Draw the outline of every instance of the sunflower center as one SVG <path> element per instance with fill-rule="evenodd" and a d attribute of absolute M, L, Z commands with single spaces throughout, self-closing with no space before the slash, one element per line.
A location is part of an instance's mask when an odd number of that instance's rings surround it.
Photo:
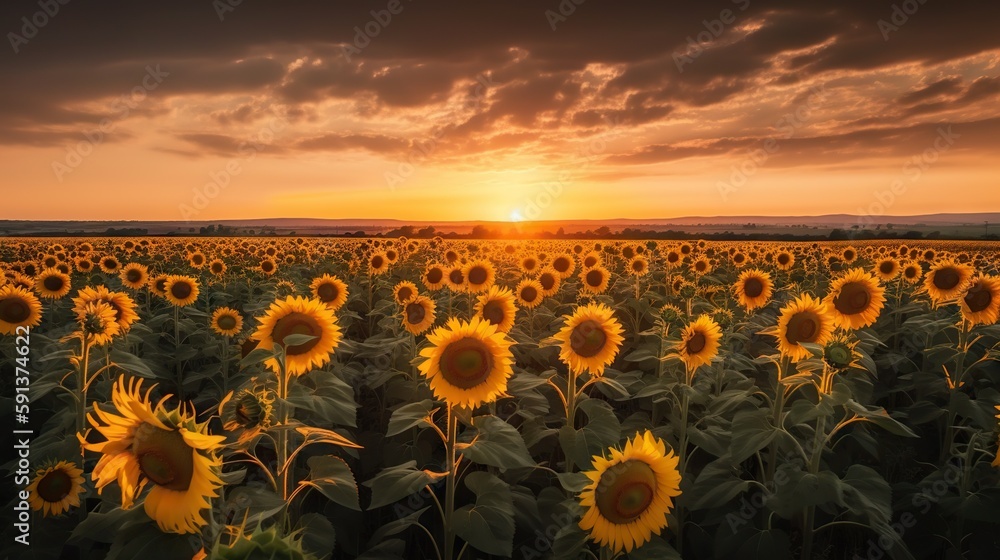
<path fill-rule="evenodd" d="M 852 315 L 861 313 L 868 309 L 871 300 L 871 296 L 867 287 L 864 283 L 858 282 L 848 282 L 841 287 L 840 294 L 834 298 L 834 307 L 841 313 L 845 315 Z"/>
<path fill-rule="evenodd" d="M 163 292 L 165 291 L 166 279 L 158 279 L 155 283 L 155 287 L 159 292 Z"/>
<path fill-rule="evenodd" d="M 63 279 L 59 276 L 52 275 L 54 276 L 48 276 L 43 280 L 43 284 L 47 291 L 57 292 L 63 288 L 64 284 Z"/>
<path fill-rule="evenodd" d="M 188 282 L 182 281 L 177 281 L 172 284 L 170 290 L 172 296 L 179 300 L 185 300 L 192 294 L 192 286 Z"/>
<path fill-rule="evenodd" d="M 582 322 L 573 329 L 570 338 L 570 344 L 573 351 L 578 355 L 585 358 L 589 358 L 598 354 L 605 346 L 607 339 L 607 335 L 599 322 L 589 319 Z"/>
<path fill-rule="evenodd" d="M 262 270 L 266 272 L 269 272 L 274 269 L 274 264 L 269 261 L 265 261 L 262 265 Z"/>
<path fill-rule="evenodd" d="M 287 336 L 297 334 L 309 335 L 316 337 L 311 340 L 301 344 L 288 346 L 285 350 L 287 355 L 293 356 L 307 353 L 318 344 L 322 336 L 322 329 L 316 320 L 310 315 L 299 312 L 292 312 L 276 321 L 271 334 L 273 341 L 282 345 Z"/>
<path fill-rule="evenodd" d="M 136 431 L 132 446 L 132 453 L 137 459 L 140 469 L 145 476 L 158 485 L 173 491 L 184 491 L 189 488 L 194 470 L 193 451 L 187 444 L 178 430 L 165 430 L 144 422 Z"/>
<path fill-rule="evenodd" d="M 317 287 L 317 293 L 322 302 L 329 302 L 335 300 L 338 295 L 338 289 L 333 283 L 323 283 Z"/>
<path fill-rule="evenodd" d="M 569 260 L 565 258 L 560 257 L 553 261 L 553 268 L 559 272 L 564 273 L 569 270 L 570 264 Z"/>
<path fill-rule="evenodd" d="M 433 284 L 437 284 L 441 281 L 443 277 L 443 273 L 441 269 L 435 268 L 429 269 L 426 274 L 426 277 L 429 283 Z"/>
<path fill-rule="evenodd" d="M 813 342 L 818 336 L 820 328 L 820 318 L 815 312 L 809 311 L 806 311 L 797 313 L 791 317 L 787 325 L 786 334 L 786 338 L 790 344 L 798 344 L 801 342 Z"/>
<path fill-rule="evenodd" d="M 241 426 L 248 427 L 252 427 L 259 424 L 262 410 L 260 404 L 253 395 L 245 395 L 240 401 L 237 406 L 234 413 L 237 421 Z"/>
<path fill-rule="evenodd" d="M 992 302 L 993 296 L 989 289 L 980 281 L 976 285 L 969 289 L 963 299 L 971 312 L 980 312 L 988 308 Z"/>
<path fill-rule="evenodd" d="M 505 317 L 505 315 L 503 307 L 499 301 L 489 301 L 484 306 L 482 311 L 483 317 L 493 325 L 498 325 L 502 323 Z"/>
<path fill-rule="evenodd" d="M 213 263 L 211 266 L 211 270 L 212 272 L 217 274 L 222 272 L 222 265 L 219 263 Z"/>
<path fill-rule="evenodd" d="M 383 265 L 384 261 L 383 257 L 379 256 L 376 256 L 371 259 L 371 266 L 376 269 L 380 269 Z"/>
<path fill-rule="evenodd" d="M 788 264 L 790 258 L 788 255 L 784 254 L 780 254 L 777 258 L 777 262 L 782 265 Z"/>
<path fill-rule="evenodd" d="M 955 288 L 960 282 L 960 276 L 957 270 L 951 267 L 947 267 L 939 270 L 934 274 L 933 283 L 935 287 L 941 290 L 950 290 Z"/>
<path fill-rule="evenodd" d="M 586 277 L 586 281 L 589 286 L 593 287 L 597 287 L 601 285 L 603 281 L 603 274 L 598 270 L 592 270 L 587 273 Z"/>
<path fill-rule="evenodd" d="M 418 324 L 422 322 L 426 316 L 426 312 L 423 306 L 415 302 L 407 305 L 405 309 L 406 319 L 409 324 Z"/>
<path fill-rule="evenodd" d="M 142 275 L 140 271 L 135 269 L 131 269 L 126 272 L 126 277 L 129 282 L 133 283 L 140 282 Z"/>
<path fill-rule="evenodd" d="M 836 367 L 845 367 L 850 364 L 851 356 L 851 350 L 846 345 L 839 343 L 826 347 L 825 356 L 827 362 Z"/>
<path fill-rule="evenodd" d="M 407 286 L 404 286 L 399 289 L 397 293 L 397 297 L 399 301 L 403 302 L 409 299 L 413 294 L 412 289 Z"/>
<path fill-rule="evenodd" d="M 450 281 L 455 284 L 462 284 L 464 281 L 464 277 L 461 271 L 457 269 L 450 271 L 449 277 Z"/>
<path fill-rule="evenodd" d="M 894 263 L 890 261 L 886 261 L 881 264 L 879 268 L 880 272 L 884 274 L 888 274 L 892 273 L 895 267 Z"/>
<path fill-rule="evenodd" d="M 230 315 L 221 315 L 218 320 L 218 326 L 223 330 L 231 330 L 235 328 L 237 323 L 236 318 Z"/>
<path fill-rule="evenodd" d="M 704 334 L 700 332 L 696 332 L 685 343 L 687 354 L 697 354 L 703 350 L 707 344 L 707 340 Z"/>
<path fill-rule="evenodd" d="M 538 297 L 538 292 L 536 288 L 532 286 L 524 286 L 521 291 L 521 299 L 529 303 L 534 301 Z"/>
<path fill-rule="evenodd" d="M 20 298 L 13 297 L 0 300 L 0 320 L 14 324 L 20 323 L 26 321 L 30 316 L 31 310 L 27 302 Z"/>
<path fill-rule="evenodd" d="M 592 267 L 596 265 L 597 261 L 596 257 L 587 257 L 584 262 L 584 266 L 588 267 Z"/>
<path fill-rule="evenodd" d="M 488 275 L 487 270 L 483 267 L 477 267 L 472 268 L 469 272 L 468 278 L 470 283 L 478 285 L 483 284 L 487 281 Z"/>
<path fill-rule="evenodd" d="M 747 297 L 754 298 L 758 297 L 764 292 L 764 284 L 759 278 L 748 278 L 744 284 L 744 292 Z"/>
<path fill-rule="evenodd" d="M 551 290 L 555 285 L 556 280 L 554 276 L 547 273 L 543 274 L 539 277 L 539 282 L 542 286 L 544 290 Z"/>
<path fill-rule="evenodd" d="M 626 524 L 641 516 L 651 505 L 655 496 L 657 484 L 656 474 L 648 464 L 642 461 L 632 459 L 611 467 L 602 474 L 595 493 L 596 504 L 603 517 L 616 524 Z"/>
<path fill-rule="evenodd" d="M 905 277 L 910 278 L 915 278 L 917 275 L 917 270 L 916 268 L 911 266 L 912 267 L 907 267 L 904 272 Z"/>
<path fill-rule="evenodd" d="M 63 469 L 56 469 L 46 474 L 39 481 L 36 488 L 39 496 L 46 502 L 52 503 L 59 502 L 65 498 L 70 492 L 72 488 L 72 479 Z"/>
<path fill-rule="evenodd" d="M 634 261 L 632 264 L 632 269 L 635 271 L 640 272 L 645 269 L 644 268 L 644 264 L 640 261 Z"/>
<path fill-rule="evenodd" d="M 445 380 L 451 384 L 463 389 L 469 389 L 477 386 L 487 381 L 493 369 L 493 359 L 489 350 L 482 341 L 471 337 L 467 337 L 448 344 L 441 355 L 440 364 L 440 369 Z"/>

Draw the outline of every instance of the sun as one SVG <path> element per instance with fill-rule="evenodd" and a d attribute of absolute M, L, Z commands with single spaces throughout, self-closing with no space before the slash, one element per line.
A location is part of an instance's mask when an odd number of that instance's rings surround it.
<path fill-rule="evenodd" d="M 510 212 L 509 218 L 509 222 L 521 222 L 525 220 L 521 213 L 519 209 L 515 209 Z"/>

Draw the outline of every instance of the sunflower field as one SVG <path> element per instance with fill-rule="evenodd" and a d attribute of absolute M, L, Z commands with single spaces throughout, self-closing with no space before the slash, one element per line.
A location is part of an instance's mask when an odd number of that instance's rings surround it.
<path fill-rule="evenodd" d="M 1000 550 L 1000 458 L 997 453 L 1000 398 L 1000 245 L 945 241 L 846 243 L 278 238 L 135 238 L 29 238 L 0 240 L 0 358 L 4 424 L 15 435 L 5 466 L 14 482 L 2 558 L 171 559 L 675 559 L 997 558 Z"/>

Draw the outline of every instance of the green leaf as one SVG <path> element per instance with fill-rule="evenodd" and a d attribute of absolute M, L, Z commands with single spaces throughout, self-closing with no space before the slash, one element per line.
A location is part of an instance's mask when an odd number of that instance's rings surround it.
<path fill-rule="evenodd" d="M 237 487 L 227 494 L 222 507 L 224 514 L 229 518 L 234 519 L 247 520 L 246 527 L 248 531 L 252 531 L 258 524 L 280 512 L 285 506 L 285 501 L 278 495 L 269 489 L 262 486 L 252 485 Z"/>
<path fill-rule="evenodd" d="M 138 357 L 131 353 L 116 348 L 112 348 L 109 354 L 110 360 L 130 373 L 146 378 L 155 378 L 156 376 L 152 370 Z"/>
<path fill-rule="evenodd" d="M 738 411 L 732 420 L 732 435 L 730 445 L 730 454 L 732 462 L 737 464 L 742 462 L 770 444 L 779 431 L 771 422 L 771 416 L 768 409 L 751 409 Z"/>
<path fill-rule="evenodd" d="M 258 364 L 274 357 L 275 355 L 272 349 L 258 347 L 253 350 L 245 357 L 240 362 L 240 367 L 244 368 Z"/>
<path fill-rule="evenodd" d="M 397 408 L 392 414 L 389 421 L 386 437 L 392 437 L 410 429 L 425 423 L 425 419 L 435 410 L 433 401 L 429 399 L 424 400 L 408 404 Z"/>
<path fill-rule="evenodd" d="M 742 479 L 733 474 L 730 458 L 724 457 L 705 466 L 699 474 L 695 483 L 688 493 L 695 497 L 689 508 L 695 510 L 717 508 L 725 505 L 738 495 L 750 488 L 750 482 Z"/>
<path fill-rule="evenodd" d="M 301 334 L 289 334 L 282 339 L 282 345 L 286 348 L 298 346 L 306 344 L 319 338 L 313 335 Z"/>
<path fill-rule="evenodd" d="M 326 558 L 330 556 L 336 544 L 336 531 L 328 518 L 322 515 L 314 513 L 308 513 L 301 516 L 296 529 L 302 531 L 301 543 L 304 550 L 311 553 L 317 558 Z"/>
<path fill-rule="evenodd" d="M 474 417 L 471 424 L 478 430 L 478 435 L 474 442 L 465 449 L 462 453 L 467 459 L 480 464 L 506 469 L 522 467 L 527 468 L 535 465 L 520 433 L 512 426 L 500 418 L 490 415 Z"/>
<path fill-rule="evenodd" d="M 332 455 L 311 456 L 307 461 L 310 471 L 310 479 L 304 480 L 299 484 L 311 486 L 317 489 L 333 502 L 357 511 L 361 511 L 358 494 L 358 490 L 352 470 L 343 459 Z"/>
<path fill-rule="evenodd" d="M 395 502 L 416 492 L 435 481 L 435 477 L 429 472 L 416 469 L 416 461 L 409 461 L 403 464 L 384 469 L 372 479 L 363 483 L 372 489 L 372 499 L 368 509 L 378 508 Z"/>
<path fill-rule="evenodd" d="M 570 426 L 564 426 L 560 429 L 559 436 L 560 443 L 566 455 L 574 458 L 577 465 L 584 466 L 590 465 L 594 455 L 603 455 L 607 448 L 618 443 L 621 437 L 621 425 L 614 411 L 607 402 L 596 399 L 587 399 L 579 403 L 579 409 L 585 413 L 588 418 L 588 422 L 583 428 L 575 430 Z"/>
<path fill-rule="evenodd" d="M 477 495 L 475 505 L 467 505 L 454 512 L 453 523 L 456 534 L 475 548 L 483 552 L 508 557 L 512 556 L 515 527 L 514 518 L 513 499 L 508 485 L 495 476 L 487 472 L 477 471 L 466 476 L 465 485 Z"/>
<path fill-rule="evenodd" d="M 653 535 L 651 540 L 636 549 L 628 555 L 628 560 L 682 560 L 680 554 L 669 544 L 659 536 Z"/>

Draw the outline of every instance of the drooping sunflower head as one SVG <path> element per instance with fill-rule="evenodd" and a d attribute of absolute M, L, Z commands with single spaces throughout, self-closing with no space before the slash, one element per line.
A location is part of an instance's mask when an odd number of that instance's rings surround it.
<path fill-rule="evenodd" d="M 421 280 L 425 287 L 430 291 L 436 291 L 441 289 L 447 281 L 445 268 L 441 265 L 432 263 L 432 264 L 427 265 L 421 277 Z"/>
<path fill-rule="evenodd" d="M 279 560 L 319 560 L 311 553 L 304 550 L 301 543 L 302 533 L 298 531 L 283 537 L 274 526 L 264 529 L 259 526 L 248 536 L 240 527 L 238 534 L 227 544 L 220 541 L 215 544 L 209 554 L 205 554 L 202 558 L 196 557 L 192 560 L 204 560 L 208 558 L 212 560 L 254 560 L 258 559 Z"/>
<path fill-rule="evenodd" d="M 83 491 L 83 470 L 77 467 L 73 461 L 60 461 L 54 464 L 49 464 L 37 470 L 35 476 L 27 489 L 29 496 L 29 502 L 32 508 L 37 511 L 41 510 L 44 516 L 59 515 L 67 511 L 72 507 L 80 507 L 80 495 Z"/>
<path fill-rule="evenodd" d="M 341 333 L 333 313 L 321 300 L 289 296 L 284 299 L 273 302 L 264 316 L 258 319 L 259 326 L 253 337 L 262 348 L 272 348 L 274 344 L 284 345 L 285 338 L 291 335 L 304 335 L 313 337 L 310 341 L 289 345 L 285 349 L 285 366 L 287 375 L 300 375 L 329 363 L 333 352 L 340 342 Z M 279 363 L 273 358 L 265 362 L 272 370 L 279 373 Z"/>
<path fill-rule="evenodd" d="M 857 357 L 855 351 L 858 341 L 852 339 L 846 334 L 836 334 L 824 347 L 824 352 L 823 359 L 830 368 L 839 370 L 847 368 L 854 364 Z"/>
<path fill-rule="evenodd" d="M 475 309 L 476 315 L 496 326 L 498 331 L 506 333 L 513 327 L 517 308 L 514 295 L 508 288 L 493 285 L 487 293 L 478 297 Z"/>
<path fill-rule="evenodd" d="M 493 325 L 475 315 L 469 323 L 455 318 L 449 319 L 446 326 L 438 328 L 426 337 L 431 346 L 420 351 L 420 355 L 426 359 L 419 365 L 420 372 L 429 380 L 431 388 L 437 398 L 445 401 L 452 406 L 462 406 L 472 409 L 494 400 L 506 390 L 508 380 L 512 373 L 513 356 L 510 350 L 513 341 Z"/>
<path fill-rule="evenodd" d="M 827 306 L 819 298 L 814 298 L 809 294 L 803 294 L 782 308 L 779 316 L 777 330 L 775 335 L 778 340 L 778 348 L 781 354 L 790 358 L 793 362 L 797 362 L 810 356 L 810 351 L 801 343 L 809 343 L 824 345 L 829 341 L 834 329 L 834 319 Z"/>
<path fill-rule="evenodd" d="M 249 441 L 271 426 L 274 418 L 274 394 L 267 387 L 254 380 L 249 385 L 235 392 L 230 392 L 219 404 L 218 411 L 225 430 L 233 433 L 241 443 Z"/>
<path fill-rule="evenodd" d="M 602 266 L 597 265 L 591 268 L 584 268 L 581 272 L 579 276 L 581 284 L 581 292 L 593 295 L 600 294 L 607 290 L 610 280 L 610 274 L 608 270 Z"/>
<path fill-rule="evenodd" d="M 824 300 L 833 317 L 835 326 L 847 329 L 856 329 L 866 327 L 872 324 L 876 321 L 885 302 L 884 291 L 876 277 L 861 268 L 854 268 L 832 282 L 829 293 Z"/>
<path fill-rule="evenodd" d="M 335 276 L 325 274 L 322 276 L 318 277 L 313 280 L 310 286 L 311 292 L 314 297 L 324 302 L 331 310 L 336 311 L 346 303 L 349 293 L 347 284 Z"/>
<path fill-rule="evenodd" d="M 924 289 L 935 304 L 939 304 L 956 300 L 965 290 L 974 273 L 972 266 L 954 261 L 950 259 L 946 259 L 939 262 L 931 267 L 924 279 Z"/>
<path fill-rule="evenodd" d="M 41 322 L 42 308 L 39 299 L 27 289 L 11 284 L 7 284 L 0 287 L 0 334 L 14 334 L 18 327 L 35 327 Z"/>
<path fill-rule="evenodd" d="M 90 337 L 90 341 L 97 346 L 102 346 L 110 341 L 122 332 L 120 324 L 116 320 L 116 313 L 114 308 L 106 302 L 101 300 L 94 300 L 83 304 L 76 311 L 81 330 L 85 336 Z"/>
<path fill-rule="evenodd" d="M 523 308 L 530 309 L 537 307 L 544 298 L 543 294 L 544 290 L 542 286 L 537 280 L 531 279 L 523 279 L 516 287 L 514 291 L 517 299 L 517 303 Z"/>
<path fill-rule="evenodd" d="M 70 292 L 71 286 L 69 275 L 55 268 L 47 268 L 40 273 L 36 278 L 35 283 L 35 289 L 42 298 L 49 299 L 60 299 Z"/>
<path fill-rule="evenodd" d="M 691 374 L 699 367 L 710 363 L 713 358 L 718 354 L 722 332 L 721 328 L 709 315 L 700 315 L 698 319 L 684 328 L 681 333 L 681 339 L 678 345 L 678 352 L 682 360 Z"/>
<path fill-rule="evenodd" d="M 146 265 L 135 263 L 130 263 L 122 268 L 119 274 L 122 284 L 128 288 L 135 290 L 139 290 L 148 285 L 149 279 L 148 269 Z"/>
<path fill-rule="evenodd" d="M 436 306 L 433 300 L 428 297 L 420 295 L 416 295 L 403 302 L 402 309 L 403 326 L 409 332 L 415 335 L 420 335 L 429 329 L 434 323 L 436 316 Z"/>
<path fill-rule="evenodd" d="M 197 280 L 189 276 L 177 275 L 171 275 L 167 277 L 164 285 L 165 295 L 166 299 L 173 305 L 179 307 L 183 307 L 193 304 L 197 299 L 200 292 L 199 286 Z"/>
<path fill-rule="evenodd" d="M 561 344 L 559 358 L 568 366 L 572 373 L 578 375 L 588 371 L 595 376 L 600 376 L 614 360 L 624 339 L 622 326 L 614 316 L 612 309 L 603 304 L 590 303 L 586 306 L 579 307 L 572 315 L 567 318 L 565 324 L 555 337 Z"/>
<path fill-rule="evenodd" d="M 773 292 L 773 283 L 769 274 L 758 269 L 749 269 L 741 273 L 733 288 L 739 302 L 748 312 L 765 306 L 771 299 Z"/>
<path fill-rule="evenodd" d="M 616 552 L 630 552 L 648 542 L 654 534 L 658 535 L 667 525 L 667 515 L 673 506 L 673 498 L 680 495 L 681 474 L 678 469 L 679 458 L 671 451 L 667 453 L 665 443 L 647 430 L 627 442 L 623 450 L 610 449 L 610 458 L 595 456 L 591 470 L 584 472 L 590 482 L 579 495 L 579 502 L 584 511 L 579 526 L 588 533 L 593 541 Z"/>
<path fill-rule="evenodd" d="M 85 449 L 103 454 L 91 474 L 99 491 L 116 479 L 121 490 L 122 508 L 129 509 L 148 483 L 152 486 L 144 501 L 145 512 L 166 533 L 195 533 L 207 523 L 200 512 L 210 507 L 210 499 L 217 496 L 222 483 L 220 476 L 222 460 L 219 454 L 225 437 L 208 435 L 207 423 L 196 423 L 193 409 L 189 411 L 182 405 L 171 411 L 162 406 L 167 397 L 154 406 L 149 399 L 152 388 L 142 393 L 142 379 L 134 379 L 126 383 L 124 376 L 116 381 L 112 394 L 113 412 L 102 410 L 96 402 L 93 413 L 88 416 L 89 424 L 106 439 L 101 443 L 88 443 L 82 434 L 78 436 Z"/>
<path fill-rule="evenodd" d="M 472 293 L 481 293 L 486 291 L 492 286 L 495 281 L 496 275 L 493 264 L 488 260 L 482 259 L 469 262 L 463 269 L 463 274 L 466 280 L 468 291 Z"/>
<path fill-rule="evenodd" d="M 969 287 L 959 300 L 962 317 L 973 325 L 984 324 L 990 325 L 996 323 L 1000 314 L 1000 278 L 983 275 L 970 282 Z"/>
<path fill-rule="evenodd" d="M 398 305 L 402 305 L 403 303 L 416 296 L 419 295 L 417 287 L 411 282 L 405 280 L 396 284 L 396 285 L 393 289 L 393 293 L 394 299 Z"/>
<path fill-rule="evenodd" d="M 242 331 L 243 323 L 243 317 L 238 311 L 228 307 L 220 307 L 214 311 L 210 321 L 210 324 L 213 331 L 222 336 L 231 337 L 238 335 Z"/>

